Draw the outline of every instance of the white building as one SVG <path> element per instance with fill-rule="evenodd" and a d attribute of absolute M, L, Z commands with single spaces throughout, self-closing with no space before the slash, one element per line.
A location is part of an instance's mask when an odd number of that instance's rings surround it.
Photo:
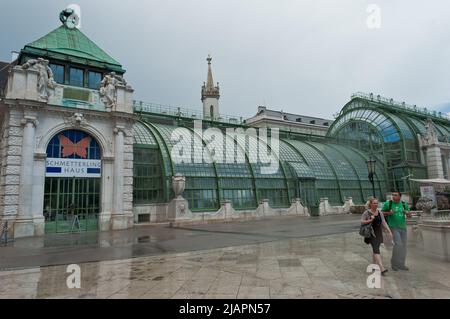
<path fill-rule="evenodd" d="M 132 203 L 133 145 L 132 127 L 134 120 L 132 101 L 133 89 L 124 82 L 122 67 L 82 33 L 76 26 L 67 22 L 62 14 L 63 25 L 40 39 L 25 46 L 18 59 L 10 66 L 3 97 L 0 101 L 0 124 L 2 135 L 0 149 L 1 158 L 0 193 L 0 219 L 14 222 L 14 238 L 45 234 L 58 226 L 58 231 L 69 231 L 74 228 L 109 230 L 130 228 L 133 223 Z M 60 218 L 64 215 L 81 216 L 77 219 Z"/>

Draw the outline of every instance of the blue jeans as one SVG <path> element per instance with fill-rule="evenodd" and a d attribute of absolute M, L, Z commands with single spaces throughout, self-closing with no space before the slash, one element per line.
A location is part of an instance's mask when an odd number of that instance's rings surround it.
<path fill-rule="evenodd" d="M 394 267 L 401 267 L 405 266 L 406 257 L 407 251 L 407 229 L 396 228 L 392 228 L 391 230 L 393 235 L 394 244 L 392 256 L 391 261 L 391 266 Z"/>

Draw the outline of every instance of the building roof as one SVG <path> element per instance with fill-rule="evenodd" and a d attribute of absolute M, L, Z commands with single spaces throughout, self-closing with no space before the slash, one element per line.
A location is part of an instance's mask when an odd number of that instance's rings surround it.
<path fill-rule="evenodd" d="M 277 126 L 281 129 L 284 129 L 288 131 L 293 131 L 297 130 L 302 131 L 311 131 L 311 134 L 317 134 L 322 135 L 327 132 L 328 128 L 333 124 L 333 120 L 290 113 L 268 109 L 266 106 L 259 106 L 256 115 L 245 120 L 248 125 L 257 126 L 264 123 Z"/>
<path fill-rule="evenodd" d="M 52 57 L 58 59 L 67 59 L 67 57 L 74 62 L 79 63 L 85 63 L 85 60 L 93 61 L 120 72 L 124 72 L 119 62 L 114 59 L 98 46 L 77 28 L 71 29 L 63 25 L 37 40 L 26 45 L 22 51 L 22 53 L 27 53 L 35 55 Z"/>
<path fill-rule="evenodd" d="M 280 118 L 281 118 L 286 121 L 297 122 L 301 119 L 301 122 L 305 123 L 309 123 L 312 121 L 316 121 L 317 126 L 318 125 L 324 125 L 324 123 L 328 123 L 329 125 L 334 121 L 332 120 L 310 116 L 300 115 L 301 114 L 288 113 L 281 111 L 271 110 L 264 106 L 259 106 L 257 115 L 261 115 L 264 114 L 269 117 Z"/>

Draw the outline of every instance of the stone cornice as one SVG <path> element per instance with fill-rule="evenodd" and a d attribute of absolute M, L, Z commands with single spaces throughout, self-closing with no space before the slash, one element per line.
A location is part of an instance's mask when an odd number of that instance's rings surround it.
<path fill-rule="evenodd" d="M 103 156 L 102 159 L 102 161 L 107 162 L 112 162 L 110 163 L 114 162 L 114 156 Z"/>
<path fill-rule="evenodd" d="M 35 152 L 34 155 L 35 160 L 41 160 L 41 161 L 46 159 L 47 158 L 47 154 L 45 153 L 39 152 Z"/>
<path fill-rule="evenodd" d="M 89 116 L 99 118 L 111 118 L 111 117 L 124 120 L 133 121 L 137 120 L 137 115 L 134 113 L 117 112 L 115 111 L 111 112 L 107 112 L 96 110 L 80 108 L 72 108 L 63 106 L 55 105 L 48 104 L 44 102 L 35 101 L 31 100 L 15 99 L 2 99 L 3 103 L 11 108 L 12 107 L 18 107 L 23 110 L 27 109 L 31 109 L 34 111 L 45 111 L 51 113 L 68 113 L 72 114 L 77 113 L 82 113 Z"/>

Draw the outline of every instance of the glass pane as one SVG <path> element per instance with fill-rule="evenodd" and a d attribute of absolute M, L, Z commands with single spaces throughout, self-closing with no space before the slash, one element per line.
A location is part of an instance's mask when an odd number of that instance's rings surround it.
<path fill-rule="evenodd" d="M 55 64 L 50 64 L 50 67 L 53 73 L 53 74 L 54 79 L 57 83 L 64 84 L 64 70 L 65 70 L 64 66 Z"/>
<path fill-rule="evenodd" d="M 99 89 L 102 79 L 102 75 L 101 73 L 89 71 L 88 76 L 88 87 L 91 89 Z"/>
<path fill-rule="evenodd" d="M 84 71 L 81 69 L 74 68 L 70 68 L 70 71 L 69 84 L 74 86 L 78 86 L 82 87 L 84 82 L 83 80 L 84 76 Z"/>

